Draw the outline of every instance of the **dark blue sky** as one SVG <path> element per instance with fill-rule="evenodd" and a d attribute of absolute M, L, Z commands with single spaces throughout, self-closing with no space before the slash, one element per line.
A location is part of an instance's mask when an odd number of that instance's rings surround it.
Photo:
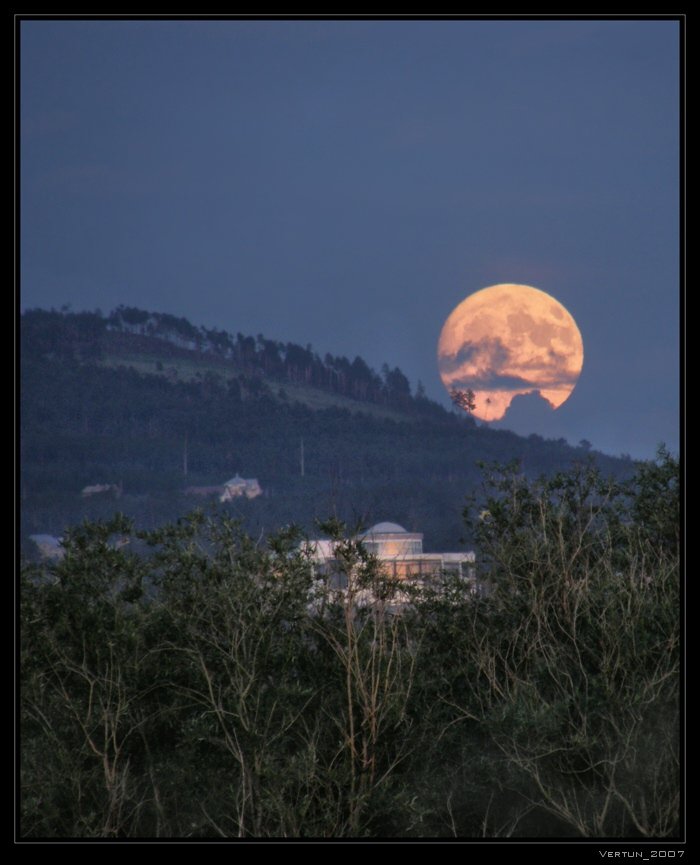
<path fill-rule="evenodd" d="M 21 23 L 21 306 L 110 310 L 121 303 L 185 316 L 196 324 L 307 344 L 321 353 L 360 355 L 377 368 L 385 361 L 424 383 L 429 395 L 447 402 L 434 359 L 440 328 L 453 307 L 471 292 L 498 282 L 528 283 L 551 293 L 571 311 L 583 334 L 584 370 L 572 398 L 549 418 L 525 405 L 509 423 L 519 432 L 588 440 L 605 451 L 650 457 L 660 440 L 678 450 L 679 216 L 679 24 L 671 21 L 450 21 L 329 22 L 65 21 Z"/>

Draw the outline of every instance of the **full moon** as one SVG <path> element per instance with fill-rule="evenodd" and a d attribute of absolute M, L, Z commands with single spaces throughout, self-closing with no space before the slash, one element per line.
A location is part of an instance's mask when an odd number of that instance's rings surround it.
<path fill-rule="evenodd" d="M 497 284 L 472 293 L 454 309 L 443 326 L 438 343 L 438 366 L 443 383 L 458 405 L 459 394 L 474 393 L 470 413 L 484 421 L 500 421 L 516 395 L 539 394 L 555 409 L 565 402 L 575 387 L 583 365 L 583 341 L 575 320 L 563 305 L 547 293 L 531 286 L 512 284 Z"/>

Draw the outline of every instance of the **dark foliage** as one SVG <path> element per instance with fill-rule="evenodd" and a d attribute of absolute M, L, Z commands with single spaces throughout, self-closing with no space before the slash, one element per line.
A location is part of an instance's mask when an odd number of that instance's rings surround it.
<path fill-rule="evenodd" d="M 472 542 L 460 521 L 465 495 L 477 487 L 479 460 L 504 462 L 516 456 L 526 476 L 566 469 L 589 454 L 585 450 L 535 436 L 527 438 L 478 426 L 471 417 L 450 413 L 425 397 L 421 387 L 413 397 L 408 380 L 398 368 L 374 372 L 362 359 L 327 356 L 322 360 L 308 347 L 200 328 L 174 316 L 121 307 L 109 315 L 32 310 L 21 316 L 21 509 L 23 537 L 38 533 L 57 534 L 86 518 L 107 518 L 115 508 L 113 500 L 80 498 L 84 485 L 106 483 L 122 487 L 119 507 L 145 529 L 175 518 L 192 504 L 183 494 L 187 486 L 221 484 L 236 472 L 259 478 L 265 496 L 229 506 L 251 533 L 268 532 L 293 520 L 308 528 L 331 512 L 347 521 L 362 520 L 367 524 L 389 518 L 425 534 L 426 549 L 453 549 L 460 538 Z M 632 472 L 633 463 L 594 454 L 598 467 L 619 477 Z M 304 450 L 303 478 L 300 456 L 302 438 Z"/>
<path fill-rule="evenodd" d="M 679 836 L 678 722 L 679 646 L 677 515 L 678 465 L 663 451 L 624 487 L 586 467 L 531 483 L 516 469 L 493 469 L 472 512 L 480 559 L 474 579 L 445 577 L 423 585 L 392 584 L 353 534 L 336 518 L 321 527 L 333 540 L 346 591 L 316 573 L 293 527 L 256 540 L 226 515 L 207 517 L 200 512 L 158 530 L 138 533 L 124 516 L 82 525 L 67 533 L 64 559 L 48 567 L 24 566 L 21 589 L 21 834 L 26 838 L 169 837 L 561 837 L 669 838 Z"/>

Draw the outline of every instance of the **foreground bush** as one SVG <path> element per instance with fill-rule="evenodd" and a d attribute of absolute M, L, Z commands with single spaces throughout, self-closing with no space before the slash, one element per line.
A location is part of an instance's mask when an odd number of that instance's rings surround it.
<path fill-rule="evenodd" d="M 479 539 L 478 587 L 448 577 L 436 584 L 413 587 L 399 605 L 377 562 L 339 524 L 327 524 L 348 589 L 342 593 L 315 575 L 294 531 L 282 531 L 262 545 L 225 518 L 196 514 L 171 527 L 136 537 L 123 517 L 71 531 L 63 560 L 47 568 L 25 567 L 22 578 L 21 831 L 27 837 L 165 837 L 560 836 L 671 837 L 679 832 L 678 701 L 679 665 L 677 463 L 663 451 L 655 463 L 642 466 L 634 484 L 622 489 L 605 483 L 589 468 L 533 484 L 511 469 L 493 473 L 472 515 Z"/>

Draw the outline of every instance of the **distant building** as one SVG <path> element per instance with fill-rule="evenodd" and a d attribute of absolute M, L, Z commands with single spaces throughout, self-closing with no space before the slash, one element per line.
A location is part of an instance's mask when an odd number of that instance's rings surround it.
<path fill-rule="evenodd" d="M 65 550 L 61 544 L 61 539 L 52 535 L 44 534 L 35 534 L 30 536 L 30 539 L 35 545 L 41 558 L 44 559 L 59 560 L 63 558 L 65 554 Z"/>
<path fill-rule="evenodd" d="M 363 534 L 360 538 L 367 551 L 377 557 L 386 576 L 401 580 L 412 580 L 439 576 L 446 573 L 451 573 L 469 579 L 473 578 L 473 564 L 476 558 L 473 552 L 449 552 L 423 553 L 423 533 L 409 533 L 400 525 L 390 522 L 380 522 Z M 320 539 L 308 541 L 307 546 L 315 567 L 320 574 L 332 574 L 335 569 L 334 541 Z"/>
<path fill-rule="evenodd" d="M 257 478 L 247 479 L 242 478 L 237 474 L 235 477 L 224 483 L 222 492 L 219 499 L 223 503 L 239 497 L 254 498 L 262 494 L 262 489 Z"/>
<path fill-rule="evenodd" d="M 257 479 L 253 478 L 248 479 L 242 478 L 237 474 L 237 475 L 224 483 L 224 484 L 212 486 L 193 486 L 187 487 L 184 491 L 185 495 L 205 497 L 216 495 L 221 503 L 227 502 L 237 498 L 244 497 L 251 499 L 261 495 L 263 491 Z"/>
<path fill-rule="evenodd" d="M 63 545 L 63 538 L 61 538 L 46 534 L 35 534 L 29 536 L 29 540 L 33 542 L 41 558 L 45 560 L 62 560 L 67 552 Z M 112 537 L 107 541 L 109 548 L 117 550 L 130 543 L 129 537 L 122 535 L 117 535 Z"/>
<path fill-rule="evenodd" d="M 224 493 L 224 487 L 220 485 L 209 486 L 193 486 L 187 487 L 184 491 L 184 495 L 204 497 L 216 495 L 219 496 Z"/>
<path fill-rule="evenodd" d="M 83 498 L 88 498 L 97 495 L 101 495 L 110 494 L 117 498 L 121 496 L 122 492 L 121 484 L 96 484 L 86 486 L 82 489 L 81 494 Z"/>

